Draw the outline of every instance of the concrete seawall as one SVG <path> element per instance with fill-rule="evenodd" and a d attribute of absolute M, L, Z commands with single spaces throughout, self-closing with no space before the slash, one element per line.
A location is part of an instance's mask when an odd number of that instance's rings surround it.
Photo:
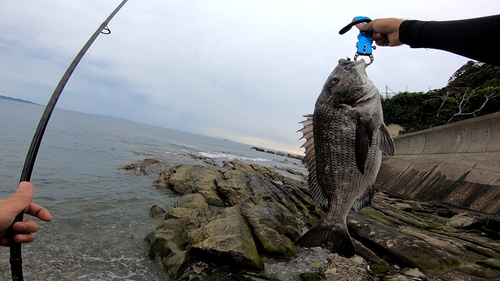
<path fill-rule="evenodd" d="M 393 157 L 384 158 L 376 185 L 378 189 L 409 198 L 425 201 L 436 201 L 490 214 L 500 215 L 500 112 L 492 114 L 413 133 L 395 137 L 396 153 Z"/>

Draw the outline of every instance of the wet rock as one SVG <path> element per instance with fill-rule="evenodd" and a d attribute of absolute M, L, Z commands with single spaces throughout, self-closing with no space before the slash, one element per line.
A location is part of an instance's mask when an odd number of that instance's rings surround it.
<path fill-rule="evenodd" d="M 191 214 L 194 217 L 201 223 L 206 223 L 213 213 L 205 199 L 201 194 L 197 193 L 193 193 L 191 194 L 185 194 L 177 201 L 176 206 L 187 209 Z"/>
<path fill-rule="evenodd" d="M 370 272 L 375 275 L 378 274 L 387 272 L 391 270 L 391 267 L 388 262 L 379 257 L 372 251 L 357 240 L 353 239 L 353 241 L 355 245 L 356 250 L 356 254 L 362 257 L 368 262 L 370 263 Z"/>
<path fill-rule="evenodd" d="M 180 277 L 186 268 L 187 268 L 193 263 L 190 255 L 186 249 L 188 245 L 188 235 L 183 226 L 176 219 L 170 219 L 164 221 L 152 232 L 147 235 L 145 239 L 148 246 L 147 248 L 147 252 L 150 258 L 161 262 L 165 270 L 172 278 L 176 279 Z"/>
<path fill-rule="evenodd" d="M 383 281 L 415 281 L 415 280 L 409 277 L 405 276 L 401 274 L 395 274 L 393 275 L 385 276 L 383 279 Z"/>
<path fill-rule="evenodd" d="M 458 265 L 458 269 L 463 272 L 475 276 L 481 277 L 490 280 L 497 280 L 500 276 L 497 272 L 481 266 L 478 264 L 470 262 L 465 262 Z"/>
<path fill-rule="evenodd" d="M 182 276 L 186 269 L 190 267 L 194 260 L 191 255 L 191 251 L 187 250 L 186 251 L 182 251 L 174 253 L 167 257 L 162 259 L 162 263 L 165 270 L 171 278 L 176 279 L 180 278 Z"/>
<path fill-rule="evenodd" d="M 169 219 L 171 220 L 166 220 L 161 224 L 152 232 L 147 235 L 145 239 L 149 246 L 148 251 L 149 256 L 153 259 L 162 258 L 169 256 L 173 252 L 177 252 L 185 250 L 185 249 L 188 244 L 188 235 L 187 233 L 179 222 L 173 219 Z"/>
<path fill-rule="evenodd" d="M 237 265 L 238 267 L 263 270 L 263 263 L 259 255 L 249 227 L 243 217 L 240 215 L 237 207 L 232 207 L 221 210 L 204 226 L 196 230 L 189 235 L 189 241 L 192 245 L 192 249 L 196 254 L 206 260 L 215 261 L 219 263 Z"/>
<path fill-rule="evenodd" d="M 448 221 L 447 225 L 458 229 L 469 229 L 478 228 L 480 225 L 480 221 L 474 217 L 470 216 L 466 213 L 461 213 L 454 216 Z"/>
<path fill-rule="evenodd" d="M 319 281 L 320 279 L 320 273 L 316 272 L 308 272 L 300 274 L 300 277 L 302 281 Z"/>
<path fill-rule="evenodd" d="M 294 246 L 290 237 L 294 240 L 298 239 L 302 233 L 301 228 L 293 215 L 287 210 L 284 207 L 280 210 L 276 203 L 267 201 L 257 205 L 251 202 L 244 203 L 241 207 L 241 213 L 251 227 L 254 234 L 264 249 L 268 254 L 282 258 L 289 259 L 294 258 L 296 255 Z"/>
<path fill-rule="evenodd" d="M 265 269 L 264 273 L 267 279 L 271 280 L 290 281 L 295 281 L 300 280 L 300 275 L 303 273 L 321 273 L 322 269 L 327 265 L 327 253 L 322 248 L 318 247 L 308 248 L 296 247 L 297 257 L 291 260 L 285 260 L 281 259 L 277 260 L 269 257 L 264 257 L 265 265 Z"/>
<path fill-rule="evenodd" d="M 165 168 L 164 164 L 160 161 L 156 159 L 152 159 L 148 158 L 127 165 L 121 166 L 120 169 L 129 173 L 134 174 L 150 175 L 155 176 L 161 173 Z"/>
<path fill-rule="evenodd" d="M 177 202 L 176 201 L 176 206 L 179 207 L 191 209 L 196 210 L 205 211 L 209 209 L 209 206 L 205 199 L 201 194 L 197 193 L 192 193 L 190 194 L 186 194 L 179 198 Z"/>
<path fill-rule="evenodd" d="M 170 210 L 166 218 L 175 218 L 190 231 L 194 230 L 192 234 L 194 238 L 203 230 L 206 236 L 201 248 L 210 250 L 205 252 L 195 250 L 196 254 L 204 255 L 208 252 L 214 256 L 224 256 L 231 251 L 229 244 L 223 244 L 229 248 L 223 249 L 215 245 L 222 236 L 231 237 L 231 229 L 227 228 L 214 231 L 206 231 L 214 227 L 216 221 L 221 219 L 219 214 L 218 219 L 212 218 L 198 230 L 190 227 L 196 224 L 195 218 L 201 220 L 200 215 L 208 212 L 207 219 L 211 215 L 209 198 L 205 198 L 209 193 L 188 193 L 193 191 L 199 191 L 200 182 L 206 185 L 212 184 L 212 194 L 216 194 L 224 203 L 216 205 L 236 206 L 251 231 L 249 237 L 257 239 L 253 243 L 263 249 L 263 253 L 280 258 L 289 259 L 294 258 L 296 254 L 293 241 L 299 238 L 304 226 L 300 219 L 304 218 L 308 222 L 314 223 L 318 216 L 313 212 L 320 209 L 314 205 L 308 206 L 313 201 L 302 190 L 305 183 L 284 177 L 271 169 L 258 165 L 235 161 L 224 163 L 224 167 L 208 167 L 209 172 L 196 165 L 181 165 L 164 171 L 153 184 L 159 188 L 169 188 L 175 191 L 187 193 L 179 199 L 174 209 Z M 258 268 L 259 264 L 254 261 L 251 267 Z M 193 180 L 193 174 L 197 174 L 196 180 Z M 188 184 L 195 186 L 190 188 Z M 192 216 L 187 215 L 188 211 Z M 193 246 L 194 250 L 197 246 Z"/>
<path fill-rule="evenodd" d="M 228 170 L 222 172 L 222 177 L 215 179 L 215 183 L 219 191 L 224 197 L 227 203 L 231 206 L 237 205 L 237 204 L 250 198 L 253 194 L 251 187 L 255 186 L 256 184 L 260 184 L 261 179 L 257 177 L 246 171 L 236 170 Z"/>
<path fill-rule="evenodd" d="M 495 236 L 488 233 L 488 238 L 481 231 L 487 224 L 491 233 L 495 233 L 497 219 L 493 217 L 483 217 L 479 214 L 450 209 L 436 202 L 419 202 L 391 196 L 380 192 L 376 193 L 371 206 L 363 209 L 358 213 L 352 211 L 348 217 L 348 224 L 351 235 L 355 240 L 357 259 L 345 260 L 333 258 L 327 266 L 325 256 L 322 261 L 320 252 L 310 252 L 313 257 L 306 255 L 306 248 L 293 248 L 293 243 L 301 234 L 304 229 L 313 225 L 324 212 L 310 197 L 306 182 L 285 176 L 267 167 L 235 161 L 224 163 L 223 167 L 218 166 L 202 167 L 195 165 L 182 165 L 163 171 L 154 184 L 159 188 L 168 188 L 184 194 L 178 201 L 169 218 L 174 218 L 190 232 L 189 239 L 193 246 L 189 252 L 189 259 L 214 262 L 211 270 L 203 270 L 200 276 L 193 268 L 187 271 L 187 277 L 197 275 L 202 281 L 216 273 L 229 278 L 238 271 L 248 268 L 262 270 L 262 259 L 266 264 L 266 272 L 251 275 L 252 280 L 261 279 L 298 280 L 300 272 L 318 273 L 320 269 L 325 280 L 335 280 L 344 269 L 340 264 L 349 263 L 352 270 L 367 278 L 362 280 L 380 279 L 409 280 L 409 276 L 398 274 L 400 268 L 416 268 L 430 280 L 437 280 L 442 276 L 446 280 L 482 280 L 499 278 L 500 243 L 490 238 Z M 453 221 L 461 217 L 472 217 L 481 222 L 480 228 L 464 229 Z M 292 275 L 279 272 L 288 272 L 290 268 L 300 268 Z M 202 223 L 199 229 L 186 227 L 196 225 L 196 220 Z M 211 209 L 221 209 L 214 217 Z M 455 218 L 451 218 L 458 213 L 468 213 Z M 352 276 L 359 276 L 349 271 Z M 308 263 L 308 259 L 316 261 Z"/>
<path fill-rule="evenodd" d="M 477 263 L 488 267 L 491 268 L 498 270 L 500 270 L 500 259 L 492 258 L 488 258 L 483 260 L 477 262 Z"/>
<path fill-rule="evenodd" d="M 443 250 L 435 249 L 424 241 L 402 233 L 391 227 L 385 225 L 372 219 L 364 217 L 356 213 L 351 212 L 348 218 L 350 227 L 352 227 L 355 233 L 354 236 L 359 238 L 358 240 L 370 242 L 376 244 L 378 248 L 409 265 L 437 274 L 449 273 L 452 269 L 452 265 L 457 263 L 455 258 L 451 255 Z"/>
<path fill-rule="evenodd" d="M 407 203 L 395 203 L 394 205 L 398 210 L 406 212 L 411 212 L 413 208 L 412 207 L 412 206 Z"/>
<path fill-rule="evenodd" d="M 215 184 L 215 180 L 220 178 L 220 174 L 216 167 L 197 165 L 178 165 L 162 172 L 158 178 L 153 181 L 152 185 L 160 189 L 170 189 L 182 194 L 201 193 L 208 203 L 215 206 L 224 206 L 223 200 L 219 197 L 216 185 Z"/>
<path fill-rule="evenodd" d="M 442 240 L 436 237 L 434 237 L 429 233 L 426 234 L 422 232 L 407 228 L 401 228 L 400 231 L 402 233 L 407 234 L 420 239 L 428 243 L 429 244 L 442 249 L 454 255 L 465 255 L 467 251 L 462 244 L 458 243 L 454 243 L 453 239 L 446 239 Z"/>
<path fill-rule="evenodd" d="M 323 272 L 324 280 L 340 280 L 363 281 L 370 279 L 367 268 L 368 268 L 368 265 L 364 259 L 358 256 L 351 258 L 346 258 L 342 257 L 337 254 L 329 254 L 328 257 L 328 264 Z"/>
<path fill-rule="evenodd" d="M 286 168 L 286 172 L 291 173 L 289 174 L 297 175 L 305 177 L 306 176 L 302 173 L 298 171 L 288 168 L 287 170 Z"/>
<path fill-rule="evenodd" d="M 178 221 L 187 231 L 198 228 L 200 225 L 199 221 L 194 217 L 192 215 L 188 210 L 184 208 L 177 207 L 170 210 L 166 213 L 165 218 L 166 220 L 170 219 L 174 219 Z"/>
<path fill-rule="evenodd" d="M 164 209 L 157 205 L 153 205 L 150 210 L 150 216 L 154 218 L 163 217 L 165 213 L 166 213 Z"/>
<path fill-rule="evenodd" d="M 417 269 L 407 268 L 403 268 L 401 271 L 402 274 L 412 277 L 418 278 L 421 280 L 426 280 L 427 278 L 424 274 Z"/>

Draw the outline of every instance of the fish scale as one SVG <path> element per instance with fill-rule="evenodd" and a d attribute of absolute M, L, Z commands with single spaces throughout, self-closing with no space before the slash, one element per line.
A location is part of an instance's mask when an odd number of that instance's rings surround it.
<path fill-rule="evenodd" d="M 384 123 L 379 92 L 368 78 L 365 69 L 367 64 L 363 61 L 353 61 L 341 59 L 336 67 L 327 79 L 323 88 L 316 102 L 314 113 L 305 116 L 304 127 L 300 131 L 306 140 L 303 146 L 306 154 L 304 161 L 308 168 L 309 176 L 308 182 L 312 197 L 319 204 L 324 206 L 326 201 L 328 208 L 325 215 L 305 234 L 297 241 L 298 245 L 309 247 L 316 246 L 323 246 L 346 257 L 354 256 L 355 248 L 347 229 L 346 218 L 349 211 L 354 204 L 357 211 L 370 203 L 373 193 L 373 188 L 381 163 L 382 151 L 389 155 L 394 155 L 394 143 Z"/>

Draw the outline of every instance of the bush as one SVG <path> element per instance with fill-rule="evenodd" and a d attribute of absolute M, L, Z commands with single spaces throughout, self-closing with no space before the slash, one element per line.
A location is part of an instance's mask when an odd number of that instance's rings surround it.
<path fill-rule="evenodd" d="M 500 67 L 470 61 L 454 73 L 450 78 L 446 87 L 438 90 L 433 90 L 426 93 L 422 92 L 401 92 L 390 98 L 382 98 L 382 104 L 384 111 L 384 120 L 386 124 L 398 124 L 405 128 L 404 133 L 412 132 L 462 120 L 497 112 L 500 108 Z"/>

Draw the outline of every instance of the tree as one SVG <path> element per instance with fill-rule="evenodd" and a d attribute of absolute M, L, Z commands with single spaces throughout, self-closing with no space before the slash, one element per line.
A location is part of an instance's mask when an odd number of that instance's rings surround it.
<path fill-rule="evenodd" d="M 444 88 L 430 91 L 426 93 L 419 93 L 401 92 L 390 98 L 383 98 L 382 103 L 384 110 L 384 119 L 387 124 L 393 123 L 401 125 L 405 128 L 405 133 L 429 128 L 445 124 L 496 112 L 500 110 L 500 67 L 477 62 L 469 61 L 455 72 L 448 81 L 448 85 Z"/>
<path fill-rule="evenodd" d="M 450 123 L 453 118 L 457 116 L 463 116 L 472 115 L 474 118 L 478 115 L 488 102 L 491 99 L 499 96 L 499 92 L 495 89 L 489 92 L 484 94 L 484 102 L 480 106 L 473 110 L 469 112 L 463 112 L 468 111 L 466 108 L 469 103 L 471 99 L 476 93 L 477 89 L 472 90 L 468 89 L 461 92 L 454 93 L 458 101 L 459 99 L 458 108 L 458 112 L 452 115 L 446 123 Z"/>

